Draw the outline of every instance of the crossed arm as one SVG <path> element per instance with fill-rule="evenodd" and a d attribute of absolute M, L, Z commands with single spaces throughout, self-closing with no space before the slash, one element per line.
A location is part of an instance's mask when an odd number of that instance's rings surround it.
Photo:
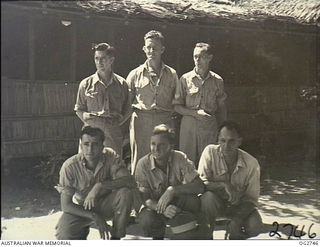
<path fill-rule="evenodd" d="M 156 211 L 158 212 L 156 213 L 162 214 L 167 217 L 169 218 L 173 218 L 181 209 L 169 203 L 172 202 L 173 198 L 179 195 L 186 194 L 192 195 L 193 194 L 197 195 L 198 194 L 203 193 L 204 189 L 204 187 L 203 183 L 199 177 L 196 177 L 191 183 L 174 186 L 169 186 L 166 190 L 162 195 L 158 201 L 151 199 L 150 193 L 142 193 L 145 201 L 145 205 L 150 209 Z"/>

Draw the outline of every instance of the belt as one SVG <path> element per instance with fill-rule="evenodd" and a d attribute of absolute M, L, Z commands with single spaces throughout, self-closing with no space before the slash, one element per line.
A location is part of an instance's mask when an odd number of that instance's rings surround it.
<path fill-rule="evenodd" d="M 134 109 L 135 112 L 139 114 L 172 114 L 172 112 L 170 111 L 166 111 L 157 109 L 147 110 Z"/>

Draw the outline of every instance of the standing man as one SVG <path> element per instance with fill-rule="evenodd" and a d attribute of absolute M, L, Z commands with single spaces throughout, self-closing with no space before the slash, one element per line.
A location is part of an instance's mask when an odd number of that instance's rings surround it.
<path fill-rule="evenodd" d="M 104 148 L 103 144 L 105 136 L 102 130 L 88 126 L 81 130 L 81 144 L 82 152 L 75 155 L 65 161 L 61 168 L 60 173 L 59 184 L 55 187 L 61 193 L 61 206 L 63 213 L 56 227 L 56 237 L 60 240 L 81 240 L 86 239 L 89 232 L 89 227 L 95 225 L 99 230 L 101 238 L 104 240 L 109 230 L 105 220 L 113 218 L 113 223 L 111 232 L 112 239 L 120 239 L 126 235 L 126 228 L 131 210 L 133 199 L 131 189 L 135 183 L 132 177 L 127 169 L 121 161 L 118 155 L 110 148 Z"/>
<path fill-rule="evenodd" d="M 228 239 L 244 239 L 258 235 L 263 229 L 262 219 L 256 207 L 258 202 L 258 198 L 260 193 L 260 167 L 257 160 L 252 156 L 238 147 L 241 145 L 242 139 L 240 129 L 238 125 L 231 121 L 225 121 L 219 129 L 218 145 L 211 144 L 206 147 L 203 152 L 200 159 L 198 171 L 205 184 L 205 192 L 201 197 L 201 201 L 202 211 L 212 231 L 214 229 L 215 219 L 219 216 L 226 216 L 232 219 L 227 228 L 230 235 Z"/>
<path fill-rule="evenodd" d="M 195 65 L 195 68 L 182 76 L 176 90 L 174 101 L 174 109 L 183 116 L 181 121 L 179 149 L 186 154 L 197 165 L 201 154 L 204 148 L 209 144 L 216 143 L 217 131 L 217 122 L 220 123 L 226 119 L 226 109 L 225 102 L 226 96 L 224 89 L 223 79 L 217 74 L 209 70 L 210 61 L 211 61 L 213 57 L 210 45 L 205 43 L 197 43 L 194 48 L 193 57 Z"/>
<path fill-rule="evenodd" d="M 131 153 L 132 157 L 131 162 L 131 173 L 134 174 L 137 161 L 149 152 L 149 143 L 153 128 L 157 125 L 162 123 L 167 124 L 173 127 L 172 115 L 173 113 L 173 106 L 172 102 L 178 80 L 176 71 L 163 63 L 161 57 L 165 49 L 164 44 L 164 36 L 158 31 L 151 30 L 144 37 L 145 44 L 143 47 L 143 51 L 145 52 L 147 59 L 144 64 L 131 71 L 126 79 L 129 86 L 130 94 L 130 98 L 132 103 L 133 111 L 130 128 L 130 137 Z"/>
<path fill-rule="evenodd" d="M 151 152 L 139 160 L 136 168 L 135 177 L 138 187 L 144 202 L 144 206 L 141 211 L 138 217 L 144 233 L 148 237 L 153 237 L 153 239 L 164 239 L 166 222 L 173 218 L 183 210 L 194 214 L 198 214 L 200 210 L 200 200 L 197 195 L 203 192 L 204 186 L 194 166 L 193 162 L 189 160 L 185 154 L 179 151 L 173 150 L 174 140 L 174 132 L 166 125 L 162 124 L 155 127 L 151 136 L 150 145 Z"/>
<path fill-rule="evenodd" d="M 94 59 L 97 71 L 96 73 L 82 80 L 79 86 L 75 108 L 76 113 L 86 127 L 88 125 L 102 129 L 105 135 L 105 140 L 104 145 L 113 148 L 121 157 L 122 153 L 122 146 L 123 138 L 120 126 L 128 113 L 130 108 L 130 104 L 128 98 L 129 93 L 127 84 L 123 78 L 113 72 L 113 65 L 115 58 L 115 48 L 106 43 L 101 43 L 93 47 L 94 53 Z"/>

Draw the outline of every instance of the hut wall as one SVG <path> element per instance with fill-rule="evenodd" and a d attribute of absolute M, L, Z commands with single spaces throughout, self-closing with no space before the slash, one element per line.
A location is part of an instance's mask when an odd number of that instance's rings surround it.
<path fill-rule="evenodd" d="M 308 138 L 313 135 L 317 124 L 314 120 L 315 109 L 304 104 L 299 97 L 300 88 L 314 84 L 317 79 L 317 41 L 316 30 L 300 27 L 293 30 L 286 26 L 279 28 L 277 23 L 268 26 L 249 22 L 247 24 L 231 23 L 206 25 L 196 24 L 189 25 L 176 23 L 119 19 L 74 17 L 66 14 L 45 14 L 29 10 L 19 10 L 7 8 L 2 8 L 1 32 L 2 48 L 2 151 L 3 157 L 25 156 L 54 153 L 67 149 L 75 152 L 78 144 L 77 136 L 82 124 L 73 111 L 78 85 L 81 80 L 95 71 L 91 43 L 108 42 L 116 46 L 117 54 L 114 70 L 125 78 L 130 70 L 143 63 L 145 58 L 142 50 L 144 34 L 153 28 L 162 31 L 166 38 L 165 62 L 177 70 L 180 76 L 193 68 L 192 52 L 195 43 L 203 41 L 214 44 L 214 56 L 212 69 L 223 77 L 228 97 L 227 104 L 229 118 L 239 121 L 243 126 L 249 141 L 245 144 L 249 149 L 258 143 L 259 149 L 252 152 L 263 152 L 265 143 L 260 140 L 279 144 L 272 149 L 280 156 L 285 156 L 292 150 L 298 150 L 302 138 Z M 66 27 L 61 24 L 62 19 L 72 20 L 72 24 Z"/>
<path fill-rule="evenodd" d="M 35 82 L 9 79 L 2 78 L 2 88 L 1 92 L 2 104 L 2 151 L 4 156 L 9 157 L 17 157 L 46 155 L 53 154 L 60 151 L 75 152 L 78 141 L 78 133 L 81 126 L 81 121 L 77 118 L 72 110 L 73 109 L 77 90 L 77 84 L 73 84 L 53 82 Z"/>

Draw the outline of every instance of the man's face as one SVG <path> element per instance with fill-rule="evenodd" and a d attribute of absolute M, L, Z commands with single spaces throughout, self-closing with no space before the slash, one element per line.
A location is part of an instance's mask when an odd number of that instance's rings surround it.
<path fill-rule="evenodd" d="M 112 65 L 114 61 L 114 57 L 110 56 L 107 55 L 105 51 L 95 51 L 94 58 L 95 63 L 98 73 L 100 72 L 104 72 L 108 71 L 112 69 Z"/>
<path fill-rule="evenodd" d="M 197 71 L 198 70 L 207 70 L 209 67 L 210 62 L 212 59 L 212 55 L 207 54 L 206 50 L 207 49 L 203 48 L 196 47 L 194 50 L 193 55 L 194 63 Z"/>
<path fill-rule="evenodd" d="M 230 130 L 225 127 L 223 127 L 220 132 L 218 138 L 218 143 L 220 144 L 222 152 L 226 156 L 234 155 L 237 151 L 239 147 L 241 144 L 242 140 L 239 136 L 235 130 Z"/>
<path fill-rule="evenodd" d="M 159 134 L 151 136 L 151 140 L 150 144 L 151 152 L 153 156 L 156 160 L 162 160 L 168 158 L 170 154 L 171 150 L 171 145 L 166 135 L 162 134 Z"/>
<path fill-rule="evenodd" d="M 145 53 L 148 60 L 152 60 L 161 59 L 161 55 L 162 55 L 165 49 L 161 42 L 157 39 L 152 39 L 150 38 L 145 40 L 145 44 L 143 48 L 143 50 Z"/>
<path fill-rule="evenodd" d="M 89 162 L 94 162 L 98 160 L 99 160 L 100 156 L 101 156 L 102 152 L 104 146 L 102 141 L 99 137 L 87 135 L 88 134 L 84 134 L 81 139 L 81 145 L 82 151 L 86 160 Z"/>

